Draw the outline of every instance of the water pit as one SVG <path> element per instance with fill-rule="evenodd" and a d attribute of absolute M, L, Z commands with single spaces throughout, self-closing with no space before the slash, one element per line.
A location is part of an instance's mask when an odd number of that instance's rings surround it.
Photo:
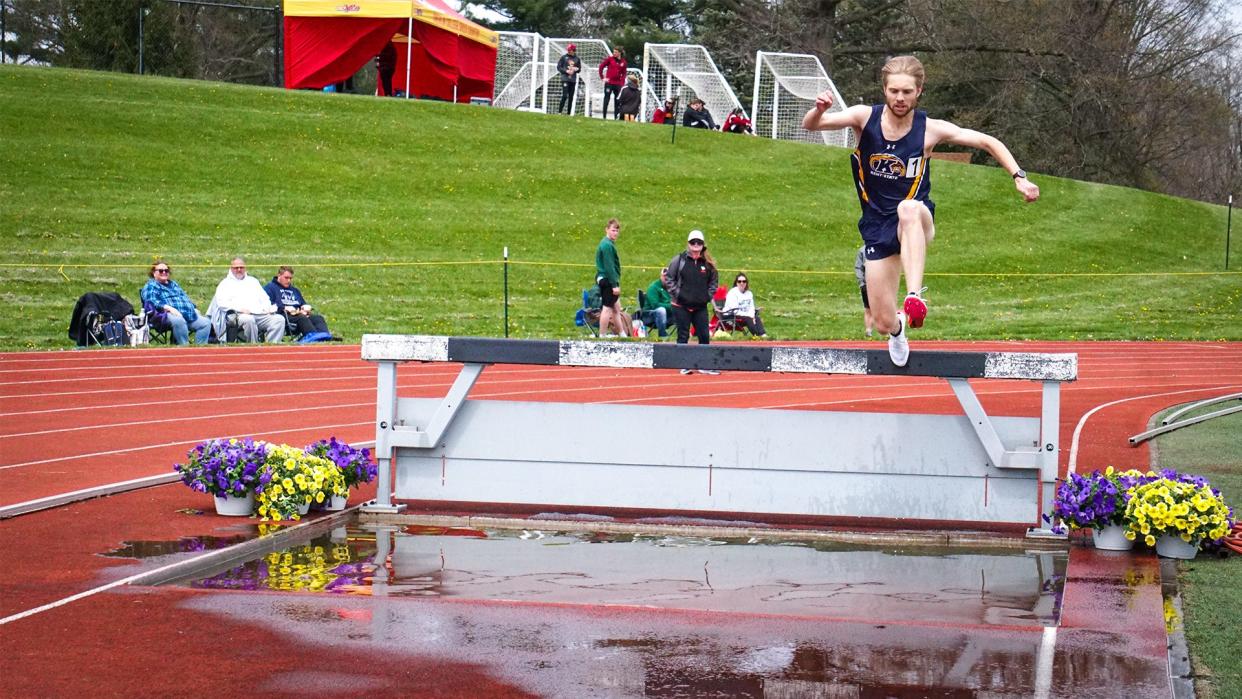
<path fill-rule="evenodd" d="M 876 547 L 834 542 L 688 537 L 662 535 L 466 529 L 411 526 L 401 528 L 351 525 L 237 565 L 175 583 L 199 589 L 261 590 L 591 606 L 603 605 L 890 622 L 928 622 L 1016 626 L 1056 626 L 1068 552 L 968 549 L 957 547 L 899 546 Z"/>

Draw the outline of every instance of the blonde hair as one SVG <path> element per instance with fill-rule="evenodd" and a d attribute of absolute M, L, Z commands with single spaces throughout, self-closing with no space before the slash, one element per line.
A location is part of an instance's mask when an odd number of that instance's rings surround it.
<path fill-rule="evenodd" d="M 884 65 L 881 71 L 882 85 L 886 87 L 889 76 L 899 74 L 908 75 L 914 78 L 916 82 L 916 87 L 922 89 L 925 78 L 925 71 L 922 63 L 912 55 L 891 57 Z"/>

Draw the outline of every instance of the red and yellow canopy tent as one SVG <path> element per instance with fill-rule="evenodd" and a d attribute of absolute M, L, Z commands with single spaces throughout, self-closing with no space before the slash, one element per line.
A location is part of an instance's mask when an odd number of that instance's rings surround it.
<path fill-rule="evenodd" d="M 491 98 L 499 35 L 468 20 L 440 0 L 283 0 L 285 88 L 318 88 L 348 79 L 392 41 L 397 47 L 397 64 L 393 82 L 394 90 L 403 90 L 408 96 L 429 97 L 464 102 L 475 96 Z"/>

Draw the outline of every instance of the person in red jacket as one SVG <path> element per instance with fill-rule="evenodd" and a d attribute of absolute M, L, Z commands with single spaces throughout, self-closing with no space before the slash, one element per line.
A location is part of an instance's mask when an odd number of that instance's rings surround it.
<path fill-rule="evenodd" d="M 729 115 L 722 126 L 722 131 L 730 133 L 749 133 L 754 136 L 751 121 L 745 117 L 742 107 L 736 107 Z"/>
<path fill-rule="evenodd" d="M 674 98 L 667 99 L 662 107 L 658 107 L 653 113 L 651 122 L 655 124 L 674 124 L 676 107 Z"/>
<path fill-rule="evenodd" d="M 614 103 L 615 119 L 622 119 L 617 100 L 620 92 L 626 81 L 627 71 L 627 63 L 624 57 L 624 50 L 620 47 L 613 47 L 612 55 L 606 58 L 599 64 L 598 71 L 599 77 L 604 80 L 603 118 L 607 119 L 609 101 L 611 96 Z"/>

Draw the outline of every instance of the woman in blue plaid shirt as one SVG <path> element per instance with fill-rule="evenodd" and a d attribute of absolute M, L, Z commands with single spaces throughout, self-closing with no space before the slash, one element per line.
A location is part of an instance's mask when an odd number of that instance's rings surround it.
<path fill-rule="evenodd" d="M 167 314 L 167 319 L 172 331 L 174 342 L 179 345 L 188 344 L 190 330 L 194 330 L 197 344 L 206 344 L 210 338 L 211 326 L 209 319 L 199 313 L 187 294 L 176 282 L 171 280 L 170 266 L 164 260 L 158 260 L 152 264 L 149 274 L 150 279 L 139 292 L 144 305 L 157 312 L 161 311 Z"/>

